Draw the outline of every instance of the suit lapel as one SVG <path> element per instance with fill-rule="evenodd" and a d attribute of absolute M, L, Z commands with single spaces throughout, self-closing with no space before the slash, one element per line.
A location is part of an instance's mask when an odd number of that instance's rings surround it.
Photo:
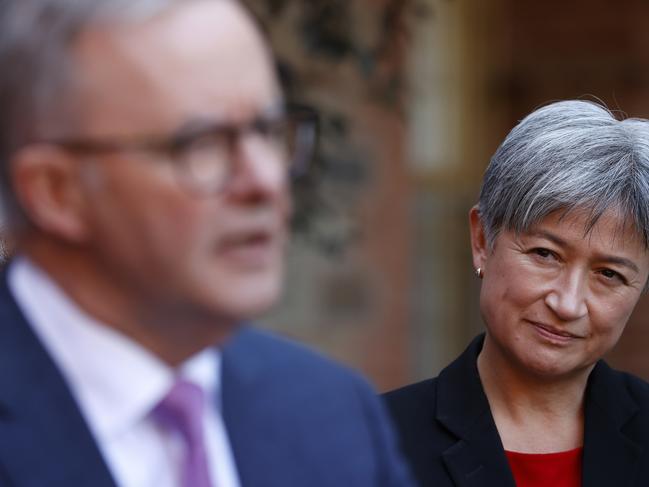
<path fill-rule="evenodd" d="M 614 485 L 622 487 L 632 484 L 642 454 L 643 448 L 624 434 L 624 426 L 638 411 L 638 406 L 626 389 L 618 372 L 612 370 L 601 360 L 596 366 L 590 376 L 586 394 L 585 425 L 583 471 L 583 487 L 602 487 Z"/>
<path fill-rule="evenodd" d="M 475 487 L 482 486 L 515 487 L 514 481 L 477 372 L 476 361 L 482 346 L 482 337 L 478 337 L 460 357 L 440 374 L 437 397 L 437 420 L 457 437 L 458 441 L 443 453 L 443 459 L 456 487 Z M 632 485 L 644 449 L 624 433 L 625 425 L 638 413 L 638 406 L 628 392 L 619 374 L 600 361 L 596 366 L 590 376 L 585 399 L 585 425 L 582 486 L 587 487 L 609 487 L 613 485 L 622 487 Z"/>
<path fill-rule="evenodd" d="M 265 358 L 268 352 L 256 337 L 258 333 L 245 327 L 223 348 L 222 387 L 223 416 L 242 486 L 250 485 L 279 486 L 292 484 L 291 480 L 282 477 L 287 474 L 287 469 L 282 468 L 282 459 L 291 458 L 299 458 L 299 451 L 289 452 L 284 430 L 285 423 L 279 424 L 273 415 L 276 410 L 276 391 L 272 390 L 273 386 L 272 381 L 263 380 L 264 369 L 270 361 Z"/>
<path fill-rule="evenodd" d="M 96 487 L 114 487 L 115 485 L 99 451 L 60 373 L 32 331 L 10 294 L 5 270 L 1 276 L 0 291 L 0 469 L 5 471 L 12 484 L 23 487 L 89 485 Z"/>
<path fill-rule="evenodd" d="M 485 395 L 479 377 L 476 364 L 477 357 L 481 349 L 484 337 L 480 336 L 474 340 L 463 354 L 440 374 L 438 381 L 436 419 L 458 438 L 457 442 L 443 453 L 443 460 L 455 485 L 461 487 L 495 486 L 502 487 L 516 487 Z"/>

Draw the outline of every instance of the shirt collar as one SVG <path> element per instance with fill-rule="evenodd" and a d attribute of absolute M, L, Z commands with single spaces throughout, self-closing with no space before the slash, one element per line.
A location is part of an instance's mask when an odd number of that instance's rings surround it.
<path fill-rule="evenodd" d="M 11 263 L 8 272 L 9 287 L 23 313 L 67 380 L 91 428 L 100 439 L 109 439 L 124 433 L 146 417 L 156 404 L 162 399 L 178 375 L 200 386 L 216 406 L 220 406 L 220 353 L 215 349 L 204 349 L 174 369 L 137 343 L 109 326 L 98 321 L 77 306 L 48 275 L 25 257 L 16 257 Z"/>

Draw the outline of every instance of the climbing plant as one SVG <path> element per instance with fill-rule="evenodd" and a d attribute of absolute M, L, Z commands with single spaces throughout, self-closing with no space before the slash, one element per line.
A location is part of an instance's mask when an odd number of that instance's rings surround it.
<path fill-rule="evenodd" d="M 344 217 L 354 208 L 354 197 L 371 176 L 372 164 L 367 151 L 353 139 L 354 126 L 360 122 L 355 107 L 360 104 L 377 105 L 396 117 L 402 117 L 407 86 L 405 62 L 414 22 L 433 13 L 421 0 L 245 0 L 259 19 L 271 42 L 287 97 L 290 102 L 314 106 L 320 117 L 320 143 L 310 171 L 294 185 L 296 204 L 293 224 L 297 233 L 326 252 L 335 253 L 345 247 L 357 234 L 355 224 L 339 224 L 354 219 Z"/>

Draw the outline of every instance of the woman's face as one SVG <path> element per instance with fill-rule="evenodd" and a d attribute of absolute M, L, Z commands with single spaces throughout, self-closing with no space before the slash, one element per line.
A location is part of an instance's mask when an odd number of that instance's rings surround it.
<path fill-rule="evenodd" d="M 561 213 L 550 214 L 532 229 L 519 235 L 508 230 L 499 234 L 492 249 L 487 247 L 478 212 L 475 208 L 470 212 L 472 246 L 474 265 L 484 271 L 480 300 L 481 312 L 488 331 L 489 346 L 507 363 L 526 373 L 539 377 L 564 377 L 590 371 L 590 367 L 616 344 L 649 276 L 649 254 L 637 234 L 613 212 L 606 212 L 586 235 L 587 214 L 575 212 L 561 218 Z"/>

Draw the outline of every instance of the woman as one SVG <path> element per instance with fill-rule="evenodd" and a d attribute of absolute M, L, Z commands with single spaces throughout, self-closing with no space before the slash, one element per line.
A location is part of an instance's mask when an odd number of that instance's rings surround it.
<path fill-rule="evenodd" d="M 600 359 L 616 344 L 635 305 L 646 286 L 649 273 L 649 121 L 631 119 L 619 122 L 603 107 L 582 100 L 554 103 L 533 113 L 515 127 L 493 157 L 484 178 L 478 205 L 470 210 L 471 244 L 476 275 L 481 279 L 480 308 L 487 332 L 473 341 L 465 352 L 435 378 L 388 393 L 386 399 L 401 435 L 403 448 L 422 486 L 557 487 L 597 486 L 649 486 L 649 385 L 634 376 L 612 370 Z"/>

